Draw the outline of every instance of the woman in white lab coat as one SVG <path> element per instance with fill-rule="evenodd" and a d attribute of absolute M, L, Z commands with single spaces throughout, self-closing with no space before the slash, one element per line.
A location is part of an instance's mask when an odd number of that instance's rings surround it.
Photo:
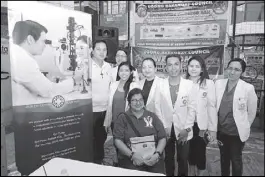
<path fill-rule="evenodd" d="M 186 79 L 192 80 L 194 84 L 194 88 L 196 88 L 196 114 L 195 121 L 193 127 L 193 137 L 190 141 L 189 160 L 189 165 L 190 163 L 189 170 L 191 176 L 202 176 L 206 168 L 206 147 L 207 145 L 203 138 L 207 130 L 212 138 L 212 140 L 216 139 L 217 125 L 217 116 L 216 103 L 215 88 L 214 83 L 209 77 L 204 60 L 199 56 L 194 56 L 188 60 L 188 65 L 186 75 Z"/>
<path fill-rule="evenodd" d="M 108 134 L 112 134 L 113 127 L 113 121 L 115 121 L 117 117 L 121 112 L 125 112 L 128 108 L 127 95 L 130 90 L 134 88 L 139 87 L 138 83 L 134 82 L 133 81 L 133 72 L 134 68 L 127 62 L 122 62 L 118 67 L 118 81 L 112 82 L 110 86 L 110 91 L 107 110 L 104 123 L 105 128 Z"/>
<path fill-rule="evenodd" d="M 147 110 L 156 114 L 161 121 L 162 121 L 163 125 L 165 125 L 165 122 L 163 117 L 162 116 L 161 110 L 160 106 L 161 106 L 160 102 L 161 94 L 161 86 L 162 79 L 155 75 L 156 71 L 156 64 L 153 58 L 145 58 L 142 62 L 142 71 L 143 75 L 145 78 L 139 81 L 140 88 L 143 90 L 144 97 L 144 101 Z"/>
<path fill-rule="evenodd" d="M 221 174 L 226 176 L 230 176 L 230 160 L 232 163 L 232 176 L 242 176 L 243 169 L 242 156 L 242 152 L 244 147 L 245 141 L 249 138 L 250 132 L 250 128 L 256 116 L 257 104 L 257 96 L 254 89 L 254 86 L 240 79 L 241 75 L 245 72 L 246 65 L 245 61 L 239 58 L 236 58 L 229 61 L 228 66 L 226 70 L 228 75 L 228 79 L 223 79 L 217 80 L 215 84 L 217 104 L 218 116 L 218 128 L 217 139 L 223 143 L 223 146 L 219 146 L 221 158 Z"/>

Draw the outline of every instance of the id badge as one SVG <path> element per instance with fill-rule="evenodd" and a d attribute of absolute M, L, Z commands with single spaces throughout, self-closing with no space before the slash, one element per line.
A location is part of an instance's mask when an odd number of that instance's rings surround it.
<path fill-rule="evenodd" d="M 181 107 L 183 107 L 187 106 L 188 98 L 187 96 L 183 96 L 181 102 Z"/>
<path fill-rule="evenodd" d="M 239 98 L 238 101 L 238 110 L 244 111 L 245 109 L 246 111 L 247 103 L 246 105 L 247 101 L 246 98 Z"/>

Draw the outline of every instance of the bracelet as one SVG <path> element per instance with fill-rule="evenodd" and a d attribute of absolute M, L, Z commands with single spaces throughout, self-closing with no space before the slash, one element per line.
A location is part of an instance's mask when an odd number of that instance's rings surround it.
<path fill-rule="evenodd" d="M 188 129 L 185 129 L 187 133 L 188 131 L 188 134 L 191 130 L 191 128 L 187 128 Z"/>
<path fill-rule="evenodd" d="M 134 153 L 133 151 L 129 157 L 130 160 L 132 160 L 132 158 L 134 154 Z"/>
<path fill-rule="evenodd" d="M 162 156 L 162 155 L 159 151 L 155 151 L 154 155 L 155 154 L 157 153 L 159 156 L 160 159 Z"/>

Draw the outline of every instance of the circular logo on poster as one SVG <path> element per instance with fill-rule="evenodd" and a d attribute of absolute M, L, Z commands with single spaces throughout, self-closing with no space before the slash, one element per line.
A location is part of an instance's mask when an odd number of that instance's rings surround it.
<path fill-rule="evenodd" d="M 138 6 L 138 7 L 136 11 L 138 16 L 141 17 L 145 17 L 147 14 L 147 7 L 145 5 L 142 5 Z"/>
<path fill-rule="evenodd" d="M 228 2 L 224 1 L 215 1 L 213 5 L 213 8 L 212 8 L 215 14 L 223 14 L 227 11 L 228 7 Z"/>
<path fill-rule="evenodd" d="M 62 107 L 65 103 L 65 99 L 60 95 L 55 96 L 52 100 L 52 103 L 54 107 L 58 108 Z"/>

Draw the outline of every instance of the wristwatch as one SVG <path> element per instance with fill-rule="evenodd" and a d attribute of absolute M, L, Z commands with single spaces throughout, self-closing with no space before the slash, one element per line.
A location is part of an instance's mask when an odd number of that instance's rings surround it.
<path fill-rule="evenodd" d="M 155 151 L 154 155 L 155 154 L 157 153 L 159 156 L 160 159 L 162 157 L 162 153 L 158 151 Z"/>
<path fill-rule="evenodd" d="M 191 130 L 191 128 L 187 128 L 186 130 L 185 128 L 186 132 L 190 132 Z"/>

